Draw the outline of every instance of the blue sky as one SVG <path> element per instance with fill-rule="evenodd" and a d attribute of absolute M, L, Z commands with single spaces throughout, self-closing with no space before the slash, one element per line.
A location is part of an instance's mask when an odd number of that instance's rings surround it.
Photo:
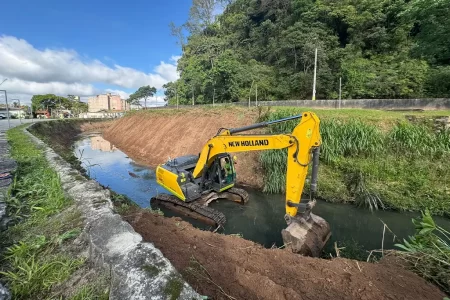
<path fill-rule="evenodd" d="M 155 85 L 162 94 L 161 85 L 176 78 L 176 57 L 182 53 L 171 34 L 168 24 L 172 21 L 179 25 L 186 21 L 191 3 L 189 0 L 142 1 L 93 1 L 16 0 L 2 2 L 2 15 L 0 19 L 0 82 L 5 78 L 9 78 L 1 87 L 25 101 L 34 94 L 46 92 L 60 94 L 79 94 L 84 97 L 109 90 L 125 96 L 145 84 Z"/>

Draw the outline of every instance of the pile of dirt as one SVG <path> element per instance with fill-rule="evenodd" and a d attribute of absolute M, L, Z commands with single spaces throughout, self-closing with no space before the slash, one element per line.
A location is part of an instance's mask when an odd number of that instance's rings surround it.
<path fill-rule="evenodd" d="M 134 207 L 125 218 L 146 241 L 153 242 L 182 274 L 189 283 L 200 293 L 216 299 L 362 299 L 437 299 L 442 300 L 445 295 L 436 287 L 414 274 L 393 263 L 384 263 L 374 264 L 345 259 L 326 260 L 301 256 L 282 249 L 266 249 L 259 245 L 239 237 L 223 235 L 197 229 L 178 218 L 165 218 Z"/>
<path fill-rule="evenodd" d="M 104 137 L 134 160 L 145 165 L 154 167 L 172 158 L 184 155 L 197 155 L 206 144 L 209 139 L 216 135 L 220 128 L 233 128 L 245 126 L 255 123 L 258 114 L 254 110 L 250 111 L 242 108 L 230 108 L 225 110 L 214 110 L 196 109 L 173 111 L 167 114 L 163 113 L 139 112 L 121 118 L 103 132 Z M 237 180 L 238 184 L 250 185 L 258 188 L 262 187 L 263 181 L 262 170 L 258 162 L 259 156 L 257 152 L 237 153 L 238 163 L 235 168 L 238 175 Z"/>

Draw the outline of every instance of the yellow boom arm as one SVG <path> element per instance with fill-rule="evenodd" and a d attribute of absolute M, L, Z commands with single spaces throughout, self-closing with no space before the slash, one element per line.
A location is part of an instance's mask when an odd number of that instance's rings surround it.
<path fill-rule="evenodd" d="M 214 137 L 209 140 L 202 150 L 197 164 L 193 174 L 194 178 L 200 177 L 205 169 L 209 167 L 218 154 L 229 152 L 234 153 L 241 152 L 280 149 L 288 148 L 288 152 L 286 182 L 286 214 L 292 217 L 297 216 L 298 204 L 300 203 L 309 165 L 312 159 L 312 151 L 320 147 L 321 141 L 319 129 L 320 121 L 318 117 L 312 112 L 306 112 L 296 118 L 302 118 L 291 134 L 263 135 L 235 135 L 234 133 L 261 127 L 265 127 L 271 123 L 265 123 L 259 126 L 251 126 L 237 130 L 230 129 L 224 130 Z"/>

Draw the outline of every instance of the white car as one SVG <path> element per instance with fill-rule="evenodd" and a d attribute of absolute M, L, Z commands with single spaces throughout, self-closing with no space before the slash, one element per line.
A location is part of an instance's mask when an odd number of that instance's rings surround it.
<path fill-rule="evenodd" d="M 7 117 L 6 114 L 2 113 L 0 113 L 0 119 L 5 119 Z"/>

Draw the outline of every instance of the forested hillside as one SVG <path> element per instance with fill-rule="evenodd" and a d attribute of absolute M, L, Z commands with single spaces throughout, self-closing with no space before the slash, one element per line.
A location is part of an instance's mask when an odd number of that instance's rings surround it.
<path fill-rule="evenodd" d="M 342 77 L 343 98 L 400 98 L 423 97 L 450 97 L 450 0 L 242 0 L 228 1 L 221 15 L 215 16 L 217 0 L 193 0 L 189 21 L 180 27 L 172 26 L 173 34 L 178 37 L 184 53 L 178 65 L 181 77 L 178 81 L 166 84 L 166 97 L 173 103 L 178 93 L 180 103 L 211 103 L 213 99 L 217 102 L 229 102 L 249 99 L 250 92 L 253 101 L 257 85 L 259 100 L 308 99 L 312 93 L 315 48 L 318 48 L 317 99 L 337 99 L 339 89 L 339 78 Z M 182 36 L 188 31 L 187 40 Z"/>

